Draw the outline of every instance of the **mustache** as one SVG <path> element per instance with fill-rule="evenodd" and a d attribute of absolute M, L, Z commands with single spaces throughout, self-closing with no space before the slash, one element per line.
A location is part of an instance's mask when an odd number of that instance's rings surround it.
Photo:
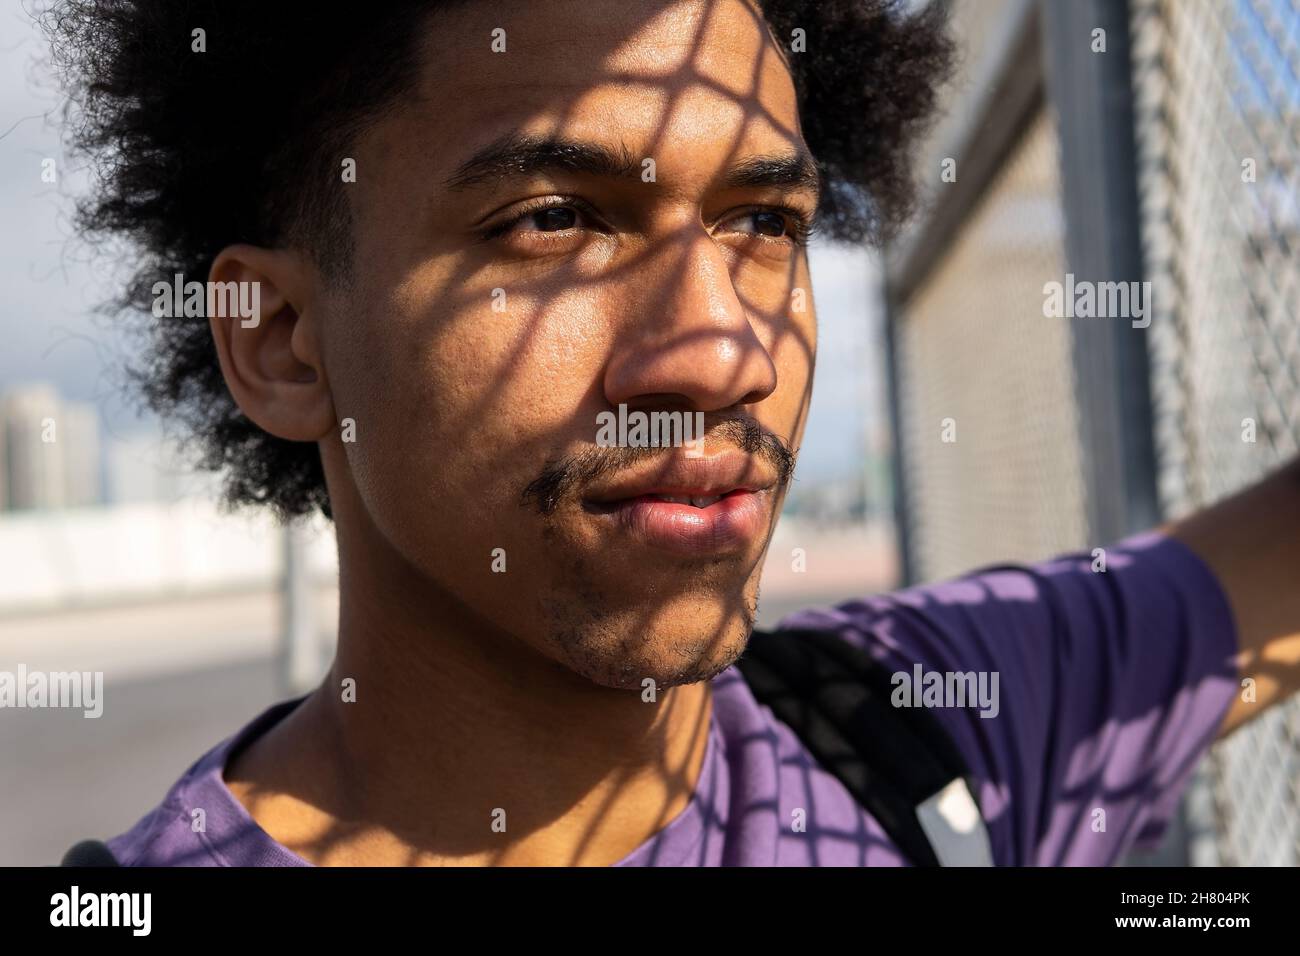
<path fill-rule="evenodd" d="M 664 455 L 663 447 L 600 447 L 596 446 L 548 463 L 537 477 L 521 492 L 520 505 L 524 507 L 532 506 L 543 516 L 552 515 L 565 498 L 593 480 L 625 469 L 643 460 Z M 729 444 L 766 462 L 777 473 L 776 490 L 783 490 L 792 478 L 796 455 L 784 440 L 752 419 L 732 418 L 721 421 L 706 433 L 705 441 Z"/>

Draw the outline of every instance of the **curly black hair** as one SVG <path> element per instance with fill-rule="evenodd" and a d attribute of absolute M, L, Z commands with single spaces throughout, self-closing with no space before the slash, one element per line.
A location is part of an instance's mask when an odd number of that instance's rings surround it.
<path fill-rule="evenodd" d="M 152 284 L 162 276 L 206 276 L 217 253 L 231 242 L 300 244 L 328 271 L 346 271 L 350 260 L 350 218 L 337 190 L 314 186 L 337 180 L 337 159 L 351 141 L 413 85 L 419 66 L 419 27 L 426 13 L 473 0 L 377 0 L 352 17 L 300 0 L 57 0 L 38 16 L 51 44 L 53 68 L 69 95 L 64 120 L 69 145 L 96 172 L 97 188 L 77 205 L 77 225 L 87 239 L 124 238 L 140 256 L 134 277 L 108 310 L 145 322 L 146 353 L 128 372 L 149 407 L 181 428 L 203 469 L 225 470 L 228 503 L 269 505 L 283 518 L 330 509 L 318 447 L 269 435 L 240 412 L 223 381 L 207 322 L 149 321 Z M 804 31 L 806 50 L 788 53 L 805 137 L 825 182 L 818 229 L 836 242 L 884 240 L 908 216 L 913 199 L 909 151 L 934 108 L 937 87 L 949 74 L 953 53 L 941 2 L 916 10 L 904 0 L 758 0 L 772 33 L 788 49 L 796 28 Z M 239 136 L 231 136 L 215 118 L 228 114 L 229 103 L 239 103 Z M 204 55 L 193 55 L 194 30 L 203 29 Z"/>

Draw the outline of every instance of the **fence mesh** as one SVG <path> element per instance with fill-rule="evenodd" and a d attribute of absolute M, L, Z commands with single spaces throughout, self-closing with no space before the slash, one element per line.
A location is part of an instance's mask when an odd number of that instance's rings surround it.
<path fill-rule="evenodd" d="M 1064 239 L 1055 126 L 1050 112 L 1042 110 L 1021 136 L 1009 157 L 926 280 L 899 315 L 898 361 L 903 457 L 910 509 L 910 533 L 917 576 L 928 580 L 957 574 L 979 565 L 1004 560 L 1032 560 L 1085 545 L 1087 528 L 1069 322 L 1043 319 L 1043 284 L 1064 276 Z"/>
<path fill-rule="evenodd" d="M 1142 223 L 1147 276 L 1153 283 L 1155 314 L 1149 332 L 1160 494 L 1166 515 L 1178 517 L 1255 479 L 1296 452 L 1300 434 L 1300 38 L 1300 0 L 1133 0 L 1131 7 Z M 1201 775 L 1214 811 L 1208 839 L 1196 843 L 1197 863 L 1300 865 L 1300 701 L 1291 701 L 1217 746 Z"/>

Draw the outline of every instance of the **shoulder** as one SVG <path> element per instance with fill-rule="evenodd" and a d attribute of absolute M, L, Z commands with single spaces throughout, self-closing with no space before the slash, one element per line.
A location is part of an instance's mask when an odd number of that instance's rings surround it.
<path fill-rule="evenodd" d="M 931 708 L 974 777 L 997 863 L 1106 865 L 1119 859 L 1138 832 L 1159 834 L 1172 813 L 1180 787 L 1210 742 L 1236 689 L 1236 633 L 1225 598 L 1208 569 L 1182 543 L 1158 534 L 1143 534 L 1100 548 L 1029 564 L 985 567 L 959 578 L 799 613 L 781 621 L 781 627 L 831 630 L 884 665 L 906 692 L 891 700 L 894 706 Z"/>
<path fill-rule="evenodd" d="M 224 741 L 201 756 L 169 789 L 160 803 L 144 815 L 128 830 L 106 841 L 109 848 L 121 866 L 218 866 L 227 865 L 204 838 L 206 829 L 201 798 L 195 799 L 195 785 L 215 764 L 219 768 L 228 741 Z"/>
<path fill-rule="evenodd" d="M 303 698 L 275 703 L 236 733 L 207 750 L 169 789 L 160 803 L 137 821 L 131 828 L 105 842 L 121 866 L 236 866 L 292 855 L 272 845 L 272 841 L 255 823 L 223 779 L 228 757 L 287 715 Z M 279 864 L 293 865 L 292 858 Z"/>

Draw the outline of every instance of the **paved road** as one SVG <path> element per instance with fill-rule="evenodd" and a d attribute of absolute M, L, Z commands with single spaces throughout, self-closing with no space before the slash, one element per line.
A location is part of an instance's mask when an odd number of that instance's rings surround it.
<path fill-rule="evenodd" d="M 160 800 L 169 785 L 202 753 L 277 699 L 271 660 L 267 658 L 105 687 L 105 711 L 99 719 L 87 719 L 78 710 L 4 710 L 0 727 L 0 865 L 40 865 L 57 863 L 66 847 L 85 837 L 109 837 L 126 829 Z"/>

